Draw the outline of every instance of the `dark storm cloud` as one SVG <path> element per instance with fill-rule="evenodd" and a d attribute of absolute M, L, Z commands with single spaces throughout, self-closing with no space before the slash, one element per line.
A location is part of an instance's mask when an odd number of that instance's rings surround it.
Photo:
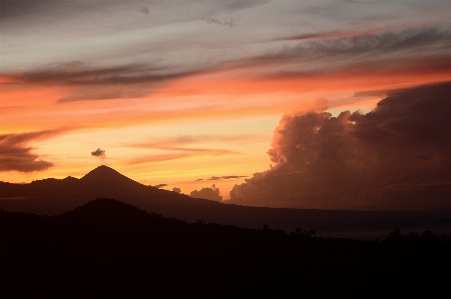
<path fill-rule="evenodd" d="M 349 118 L 360 125 L 355 133 L 360 139 L 364 139 L 369 142 L 373 141 L 378 142 L 379 140 L 374 140 L 368 134 L 372 127 L 384 132 L 389 132 L 399 137 L 392 140 L 394 142 L 399 142 L 401 137 L 410 142 L 422 144 L 428 140 L 428 146 L 445 142 L 446 146 L 450 146 L 451 129 L 451 120 L 450 116 L 451 108 L 451 83 L 429 85 L 415 88 L 398 90 L 389 92 L 387 98 L 378 103 L 375 110 L 365 115 L 355 113 Z"/>
<path fill-rule="evenodd" d="M 418 209 L 429 209 L 432 207 L 445 207 L 449 205 L 451 190 L 451 182 L 438 182 L 434 183 L 408 184 L 394 184 L 383 187 L 380 191 L 379 198 L 383 205 L 390 206 L 397 210 L 403 210 L 407 204 Z"/>
<path fill-rule="evenodd" d="M 10 171 L 29 172 L 45 170 L 54 165 L 53 163 L 41 160 L 38 155 L 32 153 L 33 148 L 26 145 L 33 140 L 39 140 L 53 137 L 54 136 L 69 131 L 66 127 L 61 129 L 15 134 L 8 134 L 0 135 L 0 171 Z"/>
<path fill-rule="evenodd" d="M 451 207 L 451 155 L 451 83 L 444 83 L 388 92 L 388 96 L 378 104 L 374 110 L 367 114 L 345 111 L 335 118 L 326 112 L 311 112 L 283 116 L 275 132 L 271 149 L 267 152 L 275 166 L 264 172 L 255 174 L 243 184 L 234 186 L 230 194 L 231 202 L 253 205 L 284 206 L 311 208 L 362 209 L 410 209 Z"/>
<path fill-rule="evenodd" d="M 202 198 L 220 202 L 222 201 L 222 196 L 218 195 L 220 194 L 219 188 L 216 187 L 214 183 L 211 188 L 203 188 L 200 190 L 199 191 L 197 190 L 192 191 L 189 195 L 191 197 L 198 198 Z"/>

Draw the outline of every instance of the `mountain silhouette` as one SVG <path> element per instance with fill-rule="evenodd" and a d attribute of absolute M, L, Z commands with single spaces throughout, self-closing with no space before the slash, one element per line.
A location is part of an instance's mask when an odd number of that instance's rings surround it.
<path fill-rule="evenodd" d="M 114 169 L 105 165 L 101 165 L 92 170 L 85 175 L 80 179 L 85 180 L 94 180 L 99 181 L 103 179 L 107 179 L 105 181 L 113 179 L 119 179 L 121 178 L 125 180 L 133 181 L 133 180 L 123 175 Z"/>
<path fill-rule="evenodd" d="M 291 231 L 299 227 L 306 229 L 314 229 L 323 235 L 356 237 L 368 235 L 368 232 L 379 232 L 384 236 L 385 232 L 397 225 L 407 229 L 423 229 L 427 227 L 433 228 L 437 231 L 451 233 L 451 210 L 429 211 L 402 211 L 396 212 L 362 211 L 310 210 L 279 208 L 251 207 L 221 203 L 205 199 L 195 198 L 150 186 L 146 186 L 135 181 L 106 166 L 99 166 L 88 173 L 80 179 L 69 177 L 62 179 L 46 179 L 34 181 L 28 184 L 17 184 L 0 182 L 0 209 L 44 215 L 57 215 L 77 208 L 97 198 L 112 198 L 150 212 L 191 222 L 201 219 L 207 222 L 233 225 L 250 228 L 261 228 L 265 224 L 272 228 Z"/>
<path fill-rule="evenodd" d="M 80 179 L 69 177 L 61 180 L 52 178 L 34 181 L 29 184 L 16 184 L 0 182 L 0 209 L 49 215 L 56 215 L 76 208 L 96 198 L 113 198 L 123 202 L 128 203 L 151 212 L 162 213 L 168 216 L 194 221 L 204 216 L 204 212 L 218 206 L 223 206 L 222 204 L 205 199 L 194 198 L 174 192 L 160 189 L 152 186 L 146 186 L 135 181 L 106 166 L 99 166 L 88 173 Z"/>
<path fill-rule="evenodd" d="M 122 188 L 139 188 L 143 185 L 123 175 L 112 168 L 103 165 L 94 169 L 81 178 L 80 181 L 83 184 L 87 186 L 93 186 L 93 188 L 113 188 L 117 187 Z"/>
<path fill-rule="evenodd" d="M 90 196 L 94 198 L 99 197 L 106 197 L 115 198 L 118 196 L 122 198 L 127 197 L 132 194 L 135 196 L 138 194 L 150 193 L 157 190 L 157 188 L 143 185 L 121 174 L 115 170 L 107 166 L 99 166 L 85 175 L 79 180 L 78 185 L 84 196 Z"/>

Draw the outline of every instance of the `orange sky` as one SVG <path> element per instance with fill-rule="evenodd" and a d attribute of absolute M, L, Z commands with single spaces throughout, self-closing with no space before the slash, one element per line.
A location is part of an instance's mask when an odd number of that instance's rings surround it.
<path fill-rule="evenodd" d="M 286 9 L 272 2 L 231 6 L 216 4 L 209 8 L 173 9 L 168 3 L 138 11 L 130 2 L 118 1 L 106 9 L 102 3 L 91 6 L 85 15 L 82 3 L 69 11 L 59 2 L 47 9 L 38 7 L 31 11 L 18 9 L 20 3 L 8 2 L 3 13 L 0 73 L 0 134 L 11 137 L 13 141 L 2 146 L 7 150 L 29 153 L 21 158 L 22 167 L 6 166 L 0 170 L 0 181 L 23 182 L 50 177 L 63 178 L 69 175 L 79 177 L 103 162 L 129 177 L 145 184 L 167 184 L 166 189 L 178 187 L 185 193 L 216 184 L 225 200 L 233 185 L 243 182 L 243 178 L 208 180 L 213 177 L 233 176 L 250 177 L 253 173 L 267 169 L 270 161 L 266 153 L 270 146 L 273 133 L 283 113 L 327 106 L 328 111 L 335 115 L 344 110 L 370 110 L 392 89 L 436 82 L 451 81 L 450 28 L 451 21 L 442 1 L 398 3 L 385 3 L 372 10 L 363 9 L 361 4 L 331 4 L 326 1 L 311 3 L 287 2 Z M 58 133 L 29 137 L 17 142 L 10 136 L 58 129 Z M 26 172 L 20 171 L 41 160 L 51 163 L 47 168 Z M 106 150 L 105 162 L 89 154 L 97 147 Z M 104 8 L 110 12 L 101 18 L 96 17 Z M 260 24 L 256 26 L 256 20 L 266 16 Z M 205 22 L 213 17 L 217 22 Z"/>

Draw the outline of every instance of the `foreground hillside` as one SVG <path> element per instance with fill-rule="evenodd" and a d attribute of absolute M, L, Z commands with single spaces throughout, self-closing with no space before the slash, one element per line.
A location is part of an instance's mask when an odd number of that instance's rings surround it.
<path fill-rule="evenodd" d="M 270 295 L 281 296 L 289 291 L 297 296 L 316 297 L 328 297 L 393 298 L 420 294 L 435 297 L 451 295 L 448 285 L 451 278 L 451 240 L 443 236 L 439 238 L 427 231 L 420 235 L 412 234 L 405 236 L 395 229 L 385 240 L 378 242 L 316 238 L 313 233 L 299 229 L 288 234 L 266 227 L 256 230 L 216 224 L 208 224 L 202 221 L 191 223 L 150 213 L 124 203 L 109 199 L 98 199 L 65 214 L 49 217 L 0 211 L 0 237 L 2 245 L 0 249 L 0 296 L 33 296 L 42 295 L 65 296 L 69 294 L 78 296 L 95 295 L 142 295 L 164 297 L 217 297 Z"/>

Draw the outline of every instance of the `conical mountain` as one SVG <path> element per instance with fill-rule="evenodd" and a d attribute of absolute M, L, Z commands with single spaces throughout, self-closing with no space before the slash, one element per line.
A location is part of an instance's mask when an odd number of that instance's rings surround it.
<path fill-rule="evenodd" d="M 81 178 L 79 181 L 80 192 L 85 196 L 89 196 L 93 199 L 99 197 L 106 197 L 120 199 L 129 198 L 139 196 L 149 192 L 151 190 L 157 188 L 148 187 L 133 180 L 125 176 L 108 166 L 103 165 L 94 169 Z"/>
<path fill-rule="evenodd" d="M 98 188 L 105 188 L 103 187 L 112 188 L 137 188 L 145 186 L 123 175 L 114 169 L 104 165 L 103 165 L 94 169 L 88 173 L 80 179 L 80 183 L 86 186 L 92 186 Z"/>
<path fill-rule="evenodd" d="M 80 179 L 80 181 L 87 182 L 93 182 L 97 184 L 107 183 L 110 184 L 114 182 L 122 184 L 129 184 L 133 183 L 140 184 L 123 175 L 114 169 L 104 165 L 101 165 L 87 173 L 87 174 Z"/>

